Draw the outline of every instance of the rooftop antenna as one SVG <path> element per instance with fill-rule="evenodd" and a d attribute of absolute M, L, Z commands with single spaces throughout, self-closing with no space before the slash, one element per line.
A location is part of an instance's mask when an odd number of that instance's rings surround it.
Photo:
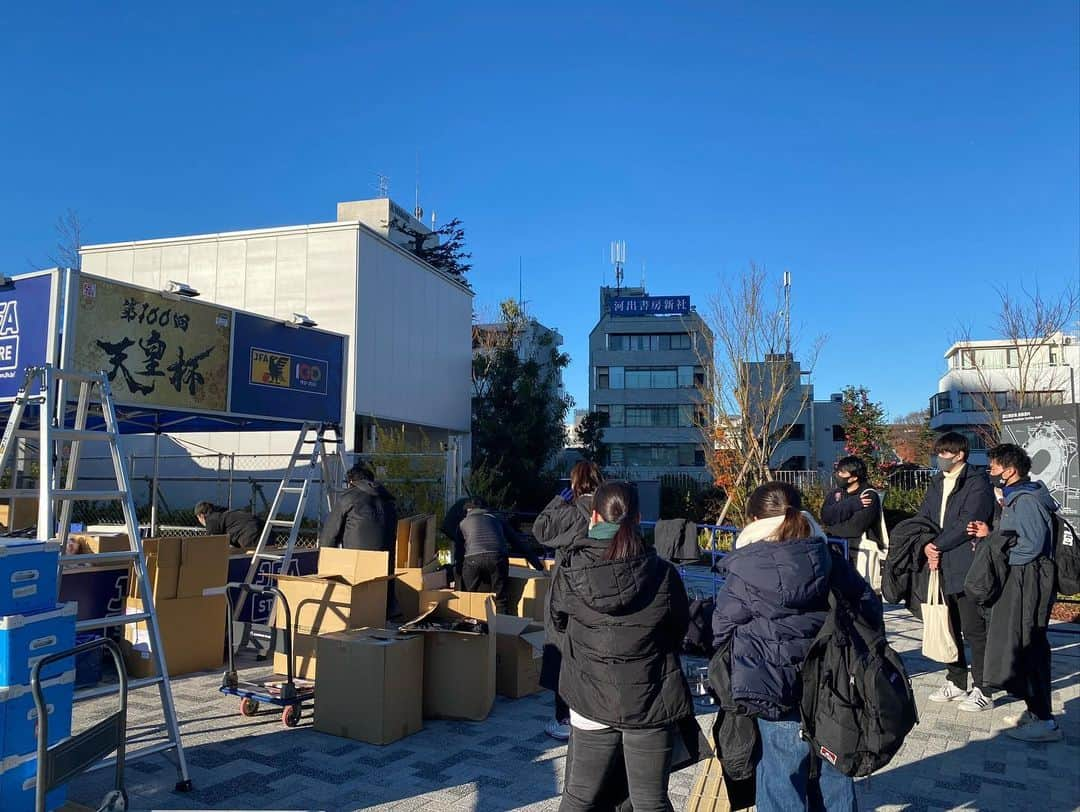
<path fill-rule="evenodd" d="M 423 210 L 420 204 L 420 162 L 419 151 L 416 152 L 416 174 L 415 197 L 414 217 L 418 220 L 422 222 L 423 218 Z"/>
<path fill-rule="evenodd" d="M 434 231 L 436 230 L 437 215 L 434 209 L 431 214 L 431 230 Z"/>
<path fill-rule="evenodd" d="M 624 275 L 623 268 L 626 261 L 627 250 L 625 241 L 612 241 L 610 250 L 611 262 L 615 269 L 616 293 L 620 293 Z"/>
<path fill-rule="evenodd" d="M 389 178 L 385 174 L 379 173 L 377 174 L 378 188 L 378 198 L 389 198 Z"/>
<path fill-rule="evenodd" d="M 641 287 L 644 291 L 646 288 L 646 264 L 644 259 L 641 264 Z"/>
<path fill-rule="evenodd" d="M 785 299 L 784 311 L 785 329 L 785 354 L 790 357 L 791 351 L 791 324 L 790 320 L 791 312 L 791 273 L 786 270 L 783 274 L 784 300 Z"/>

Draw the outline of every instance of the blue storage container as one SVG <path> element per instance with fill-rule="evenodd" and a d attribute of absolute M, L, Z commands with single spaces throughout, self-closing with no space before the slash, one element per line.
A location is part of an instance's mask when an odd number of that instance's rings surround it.
<path fill-rule="evenodd" d="M 3 812 L 35 812 L 35 795 L 37 764 L 36 751 L 25 755 L 9 757 L 0 763 L 0 796 Z M 46 798 L 46 809 L 51 812 L 64 804 L 67 796 L 67 786 L 63 785 L 50 792 Z"/>
<path fill-rule="evenodd" d="M 37 751 L 37 712 L 30 685 L 0 687 L 0 762 L 11 756 Z M 75 671 L 72 669 L 53 679 L 45 681 L 42 686 L 49 719 L 48 742 L 50 746 L 71 735 L 72 711 L 75 683 Z"/>
<path fill-rule="evenodd" d="M 59 543 L 19 539 L 0 539 L 0 616 L 28 613 L 50 609 L 55 606 L 58 598 L 58 573 L 60 549 Z"/>
<path fill-rule="evenodd" d="M 74 644 L 77 603 L 71 602 L 64 604 L 53 604 L 54 608 L 49 611 L 0 617 L 0 686 L 24 685 L 29 684 L 32 665 L 42 657 L 72 648 Z M 50 679 L 73 667 L 74 658 L 51 663 L 43 672 L 42 679 Z"/>

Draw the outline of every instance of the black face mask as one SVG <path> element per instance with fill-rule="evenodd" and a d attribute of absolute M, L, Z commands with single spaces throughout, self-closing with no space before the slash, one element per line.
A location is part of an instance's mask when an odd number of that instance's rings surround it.
<path fill-rule="evenodd" d="M 838 475 L 834 477 L 834 478 L 839 487 L 846 490 L 854 482 L 854 478 L 843 478 Z"/>

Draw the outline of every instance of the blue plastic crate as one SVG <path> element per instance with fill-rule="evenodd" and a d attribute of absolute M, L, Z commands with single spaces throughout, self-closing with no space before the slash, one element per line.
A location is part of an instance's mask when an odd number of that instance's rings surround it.
<path fill-rule="evenodd" d="M 3 812 L 35 812 L 35 798 L 37 763 L 36 752 L 10 757 L 0 763 L 0 796 Z M 46 796 L 46 809 L 51 812 L 64 804 L 67 796 L 67 785 L 61 785 Z"/>
<path fill-rule="evenodd" d="M 29 613 L 49 609 L 55 605 L 58 597 L 58 574 L 60 547 L 59 543 L 19 539 L 0 539 L 0 616 Z"/>
<path fill-rule="evenodd" d="M 54 604 L 54 608 L 49 611 L 0 617 L 0 686 L 24 685 L 29 684 L 32 665 L 42 657 L 69 649 L 74 646 L 77 603 L 71 602 L 64 604 Z M 50 679 L 73 667 L 73 659 L 51 663 L 42 674 L 42 679 Z"/>
<path fill-rule="evenodd" d="M 12 756 L 37 751 L 37 712 L 30 685 L 0 688 L 0 761 Z M 45 681 L 42 686 L 49 719 L 48 742 L 50 746 L 71 735 L 72 717 L 72 707 L 74 695 L 75 671 L 72 669 L 53 679 Z"/>

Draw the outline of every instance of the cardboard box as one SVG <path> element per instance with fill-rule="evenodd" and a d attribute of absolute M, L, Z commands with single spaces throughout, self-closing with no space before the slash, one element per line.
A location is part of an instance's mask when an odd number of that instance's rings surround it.
<path fill-rule="evenodd" d="M 143 542 L 148 574 L 152 583 L 152 592 L 155 602 L 171 599 L 202 597 L 205 590 L 223 587 L 227 581 L 229 550 L 227 535 L 180 538 L 151 538 Z M 140 598 L 138 579 L 132 577 L 129 593 L 130 598 Z"/>
<path fill-rule="evenodd" d="M 413 525 L 424 520 L 423 514 L 399 519 L 396 529 L 394 563 L 396 568 L 410 568 L 409 552 Z"/>
<path fill-rule="evenodd" d="M 224 595 L 162 600 L 155 602 L 160 632 L 169 675 L 174 676 L 220 668 L 223 661 L 225 640 L 226 604 Z M 146 622 L 125 625 L 125 659 L 130 677 L 136 678 L 150 677 L 157 674 L 156 665 L 150 654 L 150 638 Z M 143 612 L 142 600 L 128 598 L 125 608 L 127 614 Z"/>
<path fill-rule="evenodd" d="M 0 501 L 0 523 L 5 531 L 36 526 L 38 518 L 38 498 L 35 496 L 7 498 Z"/>
<path fill-rule="evenodd" d="M 516 567 L 532 569 L 532 567 L 526 559 L 521 557 L 509 557 L 509 563 L 511 567 Z M 541 562 L 544 566 L 546 572 L 551 572 L 555 565 L 555 559 L 541 559 Z"/>
<path fill-rule="evenodd" d="M 320 551 L 317 574 L 305 576 L 277 575 L 277 585 L 291 609 L 293 630 L 323 634 L 365 627 L 382 627 L 386 620 L 388 569 L 388 553 L 323 547 Z M 276 627 L 286 629 L 284 609 L 280 601 L 276 601 Z"/>
<path fill-rule="evenodd" d="M 91 555 L 100 553 L 119 552 L 126 552 L 130 551 L 128 536 L 122 533 L 106 534 L 71 533 L 67 539 L 77 548 L 76 555 Z"/>
<path fill-rule="evenodd" d="M 295 630 L 292 638 L 294 678 L 312 680 L 316 679 L 317 649 L 317 640 L 319 635 L 315 632 Z M 274 674 L 286 675 L 288 670 L 288 660 L 282 647 L 278 647 L 275 651 L 273 662 Z"/>
<path fill-rule="evenodd" d="M 508 601 L 512 613 L 518 617 L 531 618 L 543 622 L 545 617 L 547 595 L 550 588 L 551 580 L 549 573 L 526 567 L 511 566 L 509 570 Z"/>
<path fill-rule="evenodd" d="M 322 664 L 322 675 L 318 682 L 314 714 L 314 728 L 324 733 L 374 744 L 385 745 L 420 731 L 422 727 L 423 664 L 424 644 L 421 635 L 405 635 L 385 629 L 367 629 L 321 635 L 317 641 L 317 658 Z M 363 685 L 358 691 L 358 675 L 362 675 Z"/>
<path fill-rule="evenodd" d="M 395 571 L 395 580 L 393 586 L 401 614 L 404 618 L 415 618 L 421 613 L 420 598 L 422 592 L 448 588 L 450 584 L 448 572 L 435 561 L 422 568 L 413 568 L 399 569 Z"/>
<path fill-rule="evenodd" d="M 519 698 L 542 690 L 539 683 L 543 648 L 546 638 L 543 625 L 531 619 L 504 615 L 496 615 L 496 690 L 498 694 L 511 698 Z"/>
<path fill-rule="evenodd" d="M 439 590 L 421 592 L 421 606 L 425 608 L 421 615 L 401 627 L 402 632 L 423 634 L 424 640 L 423 709 L 424 718 L 443 718 L 481 721 L 487 717 L 494 702 L 495 688 L 496 636 L 494 632 L 495 615 L 493 595 Z M 466 618 L 478 619 L 487 623 L 488 633 L 433 630 L 417 625 L 424 621 L 457 620 Z"/>

